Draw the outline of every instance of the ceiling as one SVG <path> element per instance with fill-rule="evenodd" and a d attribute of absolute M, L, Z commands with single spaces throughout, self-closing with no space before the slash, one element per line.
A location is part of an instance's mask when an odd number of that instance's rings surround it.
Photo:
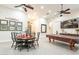
<path fill-rule="evenodd" d="M 29 8 L 27 14 L 29 14 L 33 15 L 35 13 L 40 17 L 44 16 L 48 14 L 53 16 L 54 15 L 58 12 L 56 11 L 60 11 L 60 7 L 61 9 L 60 4 L 32 4 L 32 5 L 34 8 L 34 10 L 30 10 Z M 65 9 L 70 8 L 72 13 L 73 12 L 79 11 L 79 4 L 64 4 L 64 8 L 62 9 Z M 14 6 L 18 5 L 16 4 L 1 4 L 1 6 L 3 6 L 14 9 L 18 10 L 23 11 L 23 9 L 19 7 L 20 8 L 15 8 Z"/>

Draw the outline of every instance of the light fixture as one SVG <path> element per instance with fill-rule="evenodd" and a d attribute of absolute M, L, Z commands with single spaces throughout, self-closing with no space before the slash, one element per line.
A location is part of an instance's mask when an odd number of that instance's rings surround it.
<path fill-rule="evenodd" d="M 51 13 L 51 10 L 48 10 L 48 13 Z"/>
<path fill-rule="evenodd" d="M 39 7 L 42 9 L 44 9 L 44 6 Z"/>

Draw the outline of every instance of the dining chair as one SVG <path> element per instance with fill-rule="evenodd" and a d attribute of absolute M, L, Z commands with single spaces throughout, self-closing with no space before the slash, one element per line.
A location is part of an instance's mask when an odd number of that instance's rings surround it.
<path fill-rule="evenodd" d="M 34 42 L 35 40 L 35 33 L 31 33 L 31 36 L 33 36 L 33 38 L 27 39 L 25 43 L 26 46 L 27 44 L 27 51 L 29 51 L 29 48 L 33 48 L 31 47 L 35 48 Z"/>
<path fill-rule="evenodd" d="M 34 41 L 32 38 L 30 41 L 29 39 L 26 43 L 27 47 L 27 51 L 29 51 L 29 49 L 33 47 L 34 48 L 35 48 Z"/>
<path fill-rule="evenodd" d="M 35 40 L 35 44 L 39 46 L 39 42 L 40 32 L 37 32 L 36 39 Z"/>
<path fill-rule="evenodd" d="M 30 34 L 33 35 L 31 36 L 35 37 L 36 33 L 34 32 Z"/>
<path fill-rule="evenodd" d="M 36 33 L 34 32 L 32 33 L 31 34 L 32 38 L 33 37 L 32 41 L 32 45 L 31 46 L 35 48 L 35 43 L 34 45 L 35 41 L 36 36 L 35 38 Z"/>
<path fill-rule="evenodd" d="M 14 32 L 11 32 L 11 36 L 12 42 L 11 49 L 13 47 L 16 41 L 16 40 L 14 36 Z"/>
<path fill-rule="evenodd" d="M 22 46 L 23 43 L 25 43 L 21 40 L 17 40 L 16 35 L 18 34 L 15 32 L 11 32 L 11 37 L 13 42 L 11 47 L 15 46 L 15 49 L 19 46 Z M 20 48 L 21 51 L 21 47 Z M 15 44 L 15 45 L 14 46 L 14 44 Z"/>

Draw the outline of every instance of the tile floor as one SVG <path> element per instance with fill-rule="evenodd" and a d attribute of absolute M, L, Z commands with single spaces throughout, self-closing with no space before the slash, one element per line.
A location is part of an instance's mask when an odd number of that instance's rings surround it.
<path fill-rule="evenodd" d="M 36 49 L 31 48 L 28 53 L 27 50 L 28 49 L 24 49 L 20 52 L 18 49 L 14 50 L 14 48 L 10 48 L 11 44 L 11 42 L 4 42 L 0 43 L 0 55 L 78 55 L 79 53 L 79 45 L 76 45 L 77 49 L 73 50 L 73 51 L 69 49 L 68 45 L 64 43 L 57 41 L 56 41 L 53 43 L 54 42 L 50 43 L 49 44 L 48 38 L 44 37 L 47 36 L 45 34 L 41 34 L 40 37 L 40 39 L 39 44 L 40 44 L 38 48 L 36 45 Z"/>

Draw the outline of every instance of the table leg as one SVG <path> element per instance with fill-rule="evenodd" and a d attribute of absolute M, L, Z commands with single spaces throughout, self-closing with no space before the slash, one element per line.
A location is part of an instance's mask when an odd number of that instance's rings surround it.
<path fill-rule="evenodd" d="M 73 47 L 71 42 L 70 45 L 70 50 L 73 50 Z"/>
<path fill-rule="evenodd" d="M 72 51 L 75 47 L 75 43 L 70 43 L 70 48 Z"/>
<path fill-rule="evenodd" d="M 75 43 L 72 44 L 73 48 L 75 48 Z"/>
<path fill-rule="evenodd" d="M 51 42 L 51 38 L 49 36 L 49 42 Z"/>
<path fill-rule="evenodd" d="M 53 41 L 54 43 L 54 38 Z"/>

